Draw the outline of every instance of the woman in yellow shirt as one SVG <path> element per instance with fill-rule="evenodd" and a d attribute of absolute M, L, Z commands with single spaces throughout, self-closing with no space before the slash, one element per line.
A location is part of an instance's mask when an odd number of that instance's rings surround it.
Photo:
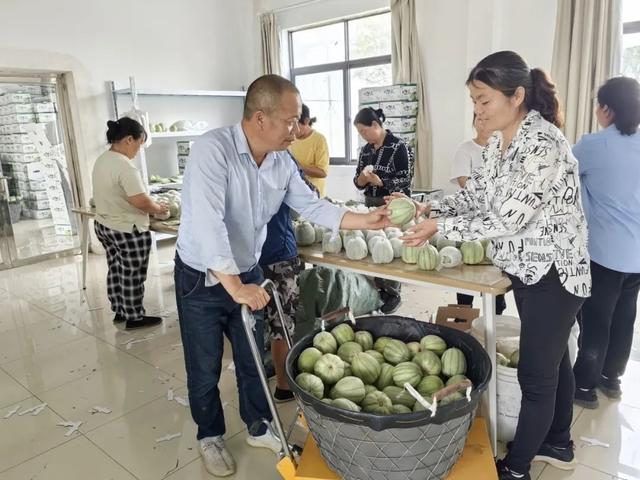
<path fill-rule="evenodd" d="M 290 146 L 289 150 L 301 167 L 306 177 L 318 190 L 320 197 L 325 197 L 325 185 L 329 167 L 329 154 L 327 141 L 323 135 L 313 129 L 312 126 L 315 122 L 317 118 L 311 118 L 309 108 L 303 104 L 301 116 L 299 120 L 299 133 L 295 142 Z"/>

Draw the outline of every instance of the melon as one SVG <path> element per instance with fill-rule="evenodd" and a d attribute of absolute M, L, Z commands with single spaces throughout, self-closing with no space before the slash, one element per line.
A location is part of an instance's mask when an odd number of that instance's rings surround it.
<path fill-rule="evenodd" d="M 422 372 L 420 366 L 412 362 L 404 362 L 397 365 L 393 368 L 393 382 L 396 386 L 404 388 L 404 384 L 408 383 L 415 387 L 418 385 L 422 378 Z"/>
<path fill-rule="evenodd" d="M 448 377 L 451 377 L 457 375 L 465 374 L 467 369 L 466 358 L 464 354 L 460 349 L 453 347 L 446 350 L 441 357 L 442 365 L 442 373 Z"/>
<path fill-rule="evenodd" d="M 427 375 L 421 380 L 416 389 L 423 397 L 428 398 L 443 388 L 444 388 L 444 384 L 442 380 L 439 376 L 433 375 Z"/>
<path fill-rule="evenodd" d="M 403 245 L 401 257 L 404 262 L 408 264 L 416 264 L 418 260 L 418 257 L 421 247 L 414 247 Z"/>
<path fill-rule="evenodd" d="M 314 374 L 320 378 L 325 385 L 331 385 L 339 381 L 344 375 L 344 363 L 342 359 L 336 355 L 332 354 L 325 354 L 317 360 L 314 366 Z"/>
<path fill-rule="evenodd" d="M 338 408 L 350 411 L 359 412 L 361 409 L 357 404 L 345 398 L 337 398 L 331 402 L 331 405 Z"/>
<path fill-rule="evenodd" d="M 425 375 L 439 375 L 442 370 L 442 366 L 441 361 L 435 353 L 429 350 L 423 350 L 415 355 L 412 360 L 415 364 L 419 366 Z"/>
<path fill-rule="evenodd" d="M 401 414 L 412 413 L 412 410 L 404 405 L 399 404 L 395 404 L 393 405 L 392 406 L 391 413 L 394 414 Z"/>
<path fill-rule="evenodd" d="M 439 255 L 437 249 L 431 245 L 428 244 L 421 247 L 418 252 L 417 265 L 422 270 L 433 270 L 438 268 L 439 264 Z"/>
<path fill-rule="evenodd" d="M 341 345 L 347 342 L 353 342 L 355 338 L 355 333 L 352 327 L 347 323 L 342 323 L 331 330 L 331 334 L 335 337 L 338 345 Z"/>
<path fill-rule="evenodd" d="M 324 234 L 322 241 L 322 251 L 326 253 L 330 253 L 335 254 L 340 252 L 342 248 L 342 241 L 339 235 L 334 236 L 332 232 L 328 232 Z"/>
<path fill-rule="evenodd" d="M 362 401 L 365 396 L 365 386 L 361 379 L 354 376 L 349 376 L 341 379 L 333 386 L 330 392 L 331 399 L 344 398 L 358 404 Z"/>
<path fill-rule="evenodd" d="M 302 222 L 295 228 L 294 233 L 297 244 L 301 246 L 308 246 L 312 245 L 315 241 L 315 230 L 312 224 L 308 222 Z"/>
<path fill-rule="evenodd" d="M 366 331 L 356 331 L 355 334 L 354 341 L 362 346 L 363 350 L 366 353 L 373 348 L 373 338 L 370 332 Z"/>
<path fill-rule="evenodd" d="M 353 360 L 354 355 L 357 353 L 362 353 L 363 351 L 362 347 L 358 343 L 350 341 L 342 344 L 338 349 L 337 354 L 342 360 L 351 364 Z"/>
<path fill-rule="evenodd" d="M 471 265 L 479 264 L 484 260 L 485 256 L 485 249 L 480 241 L 471 241 L 469 242 L 463 242 L 460 247 L 462 258 L 463 263 Z"/>
<path fill-rule="evenodd" d="M 393 385 L 393 375 L 394 367 L 387 363 L 381 364 L 381 370 L 375 385 L 379 390 L 383 390 L 387 386 Z"/>
<path fill-rule="evenodd" d="M 324 392 L 324 385 L 321 379 L 315 375 L 308 373 L 303 372 L 298 375 L 295 380 L 297 385 L 303 390 L 318 399 L 322 399 Z"/>
<path fill-rule="evenodd" d="M 314 336 L 313 342 L 313 346 L 325 354 L 328 353 L 336 353 L 338 345 L 336 340 L 334 336 L 330 333 L 325 331 L 326 332 L 320 332 Z"/>
<path fill-rule="evenodd" d="M 441 356 L 447 348 L 446 342 L 440 337 L 436 335 L 426 335 L 421 339 L 420 344 L 422 350 L 428 350 L 433 352 L 439 356 Z"/>
<path fill-rule="evenodd" d="M 355 353 L 352 358 L 351 365 L 352 373 L 359 378 L 366 384 L 373 384 L 377 379 L 381 371 L 381 365 L 372 357 L 366 353 Z"/>
<path fill-rule="evenodd" d="M 391 212 L 388 218 L 392 224 L 401 226 L 406 224 L 415 218 L 416 212 L 416 207 L 414 202 L 407 198 L 395 198 L 387 205 L 387 209 Z"/>
<path fill-rule="evenodd" d="M 320 357 L 322 357 L 323 353 L 315 347 L 309 347 L 302 352 L 298 358 L 297 364 L 298 368 L 301 372 L 313 373 L 315 364 Z"/>
<path fill-rule="evenodd" d="M 385 363 L 385 360 L 383 355 L 379 352 L 375 350 L 365 350 L 367 351 L 363 352 L 368 354 L 378 361 L 381 365 Z"/>
<path fill-rule="evenodd" d="M 387 415 L 391 414 L 392 402 L 387 395 L 382 392 L 378 391 L 379 392 L 373 392 L 365 396 L 363 400 L 361 405 L 364 412 L 375 414 L 383 415 Z"/>
<path fill-rule="evenodd" d="M 411 357 L 410 351 L 404 342 L 399 340 L 391 339 L 386 345 L 383 352 L 383 356 L 387 362 L 393 365 L 396 365 L 400 363 L 409 361 Z"/>
<path fill-rule="evenodd" d="M 388 386 L 383 389 L 383 393 L 385 393 L 391 400 L 393 404 L 400 404 L 410 408 L 414 406 L 415 402 L 415 398 L 403 388 L 395 386 Z"/>
<path fill-rule="evenodd" d="M 440 250 L 439 255 L 440 263 L 443 267 L 448 268 L 453 268 L 458 266 L 462 264 L 462 253 L 456 247 L 450 246 L 446 246 Z"/>
<path fill-rule="evenodd" d="M 346 242 L 345 249 L 347 258 L 351 260 L 361 260 L 365 258 L 368 254 L 368 250 L 367 245 L 364 239 L 357 237 L 351 237 Z"/>
<path fill-rule="evenodd" d="M 402 241 L 398 238 L 391 238 L 389 241 L 391 245 L 393 250 L 393 254 L 394 258 L 400 258 L 402 255 L 402 253 L 404 245 Z"/>
<path fill-rule="evenodd" d="M 394 258 L 394 253 L 393 248 L 390 242 L 386 238 L 374 244 L 371 250 L 372 258 L 373 262 L 377 264 L 384 264 L 391 263 Z M 372 240 L 374 240 L 380 237 L 376 237 Z"/>

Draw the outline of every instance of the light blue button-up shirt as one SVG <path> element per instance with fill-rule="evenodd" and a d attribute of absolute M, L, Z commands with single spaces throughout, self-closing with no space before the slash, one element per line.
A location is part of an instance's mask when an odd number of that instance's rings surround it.
<path fill-rule="evenodd" d="M 640 133 L 628 136 L 621 133 L 612 125 L 600 132 L 583 136 L 573 149 L 574 156 L 578 159 L 582 189 L 582 199 L 588 225 L 588 248 L 592 260 L 605 267 L 619 272 L 640 274 Z"/>
<path fill-rule="evenodd" d="M 241 124 L 208 131 L 193 143 L 183 180 L 181 222 L 178 235 L 177 251 L 182 261 L 196 270 L 207 273 L 206 286 L 216 285 L 218 281 L 211 272 L 216 271 L 228 274 L 239 274 L 249 271 L 257 265 L 267 231 L 267 223 L 284 202 L 306 219 L 337 231 L 346 210 L 318 198 L 301 178 L 297 167 L 287 151 L 269 152 L 259 168 L 253 158 Z"/>

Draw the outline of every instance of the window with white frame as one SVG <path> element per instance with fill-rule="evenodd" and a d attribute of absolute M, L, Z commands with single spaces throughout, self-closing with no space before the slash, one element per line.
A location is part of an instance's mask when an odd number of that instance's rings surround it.
<path fill-rule="evenodd" d="M 623 7 L 623 48 L 622 71 L 622 75 L 633 77 L 640 81 L 640 0 L 624 0 Z"/>
<path fill-rule="evenodd" d="M 385 12 L 360 17 L 347 19 L 323 25 L 289 31 L 289 54 L 291 78 L 301 92 L 302 100 L 309 108 L 312 116 L 318 119 L 315 128 L 327 138 L 332 164 L 348 164 L 358 161 L 358 135 L 351 122 L 358 110 L 358 90 L 364 87 L 388 85 L 392 83 L 391 64 L 391 13 Z"/>

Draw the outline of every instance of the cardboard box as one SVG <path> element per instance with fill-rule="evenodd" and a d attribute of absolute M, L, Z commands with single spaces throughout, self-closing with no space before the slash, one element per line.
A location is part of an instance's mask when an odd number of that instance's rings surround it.
<path fill-rule="evenodd" d="M 7 125 L 0 124 L 0 134 L 24 134 L 28 132 L 27 124 L 20 124 L 16 123 Z"/>
<path fill-rule="evenodd" d="M 51 217 L 51 211 L 49 210 L 37 210 L 28 209 L 27 214 L 30 218 L 39 220 L 46 219 Z"/>
<path fill-rule="evenodd" d="M 28 103 L 24 104 L 17 103 L 9 105 L 0 106 L 0 115 L 25 114 L 33 114 L 33 108 L 32 104 Z"/>
<path fill-rule="evenodd" d="M 30 210 L 49 210 L 50 208 L 49 200 L 47 199 L 43 199 L 45 200 L 27 200 L 27 205 Z"/>
<path fill-rule="evenodd" d="M 30 154 L 14 153 L 2 153 L 0 156 L 0 160 L 8 162 L 17 163 L 27 163 L 36 162 L 40 161 L 40 157 L 38 154 L 28 153 Z"/>
<path fill-rule="evenodd" d="M 35 115 L 37 124 L 38 123 L 43 123 L 56 122 L 57 120 L 57 114 L 55 113 L 36 113 Z"/>
<path fill-rule="evenodd" d="M 46 190 L 41 190 L 43 191 L 29 191 L 26 196 L 27 200 L 41 201 L 45 200 L 49 201 L 49 197 L 48 194 Z"/>
<path fill-rule="evenodd" d="M 13 144 L 8 144 L 11 151 L 10 153 L 37 153 L 36 149 L 34 145 L 30 143 L 11 143 Z"/>
<path fill-rule="evenodd" d="M 385 128 L 389 129 L 392 133 L 396 134 L 401 133 L 413 133 L 416 131 L 417 121 L 417 117 L 390 117 L 385 122 Z"/>
<path fill-rule="evenodd" d="M 36 119 L 35 115 L 32 113 L 26 113 L 22 114 L 16 114 L 0 115 L 0 125 L 22 124 L 29 123 L 34 123 Z"/>
<path fill-rule="evenodd" d="M 390 101 L 417 101 L 417 86 L 414 84 L 398 84 L 396 85 L 392 85 L 377 87 L 367 87 L 359 90 L 359 101 L 361 104 L 368 103 Z"/>
<path fill-rule="evenodd" d="M 56 112 L 55 107 L 53 102 L 47 101 L 43 101 L 45 102 L 36 103 L 32 104 L 33 112 L 38 113 L 54 113 Z"/>
<path fill-rule="evenodd" d="M 0 96 L 0 105 L 7 105 L 17 103 L 30 103 L 31 99 L 31 95 L 28 93 L 7 93 Z"/>
<path fill-rule="evenodd" d="M 413 149 L 415 149 L 416 145 L 416 137 L 415 133 L 398 133 L 394 135 L 403 141 L 409 146 Z"/>
<path fill-rule="evenodd" d="M 463 331 L 468 331 L 471 329 L 472 321 L 480 316 L 480 310 L 465 305 L 449 304 L 451 305 L 438 307 L 435 324 L 454 328 Z"/>
<path fill-rule="evenodd" d="M 176 142 L 177 146 L 178 155 L 187 155 L 187 157 L 190 153 L 190 149 L 192 145 L 195 142 L 191 141 L 178 141 Z"/>

